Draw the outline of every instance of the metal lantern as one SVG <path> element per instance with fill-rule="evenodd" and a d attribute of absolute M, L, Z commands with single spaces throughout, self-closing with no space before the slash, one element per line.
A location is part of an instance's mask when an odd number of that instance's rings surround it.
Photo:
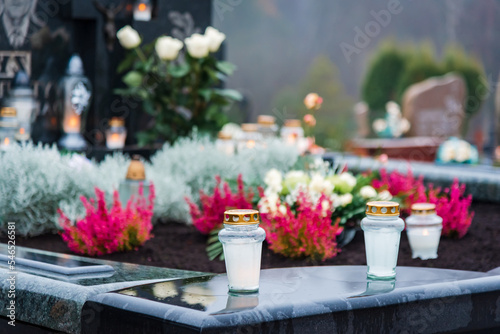
<path fill-rule="evenodd" d="M 14 108 L 17 114 L 17 119 L 18 127 L 15 134 L 15 139 L 19 141 L 28 141 L 31 137 L 31 133 L 32 125 L 38 113 L 38 103 L 34 96 L 33 90 L 30 86 L 30 79 L 26 72 L 20 69 L 16 74 L 13 80 L 11 89 L 7 97 L 3 101 L 3 106 Z"/>
<path fill-rule="evenodd" d="M 87 144 L 81 133 L 85 126 L 86 115 L 89 108 L 92 95 L 92 86 L 88 78 L 84 74 L 83 64 L 81 58 L 75 53 L 70 59 L 66 70 L 66 74 L 61 80 L 59 86 L 59 97 L 61 105 L 62 119 L 62 124 L 63 136 L 59 141 L 59 145 L 64 148 L 71 150 L 82 150 L 86 148 Z"/>

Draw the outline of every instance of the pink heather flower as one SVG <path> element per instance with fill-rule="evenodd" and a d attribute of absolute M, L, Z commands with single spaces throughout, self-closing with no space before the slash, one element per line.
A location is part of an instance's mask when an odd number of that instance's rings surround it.
<path fill-rule="evenodd" d="M 97 187 L 95 188 L 96 200 L 92 198 L 88 200 L 82 196 L 81 200 L 86 210 L 86 216 L 73 225 L 61 209 L 57 210 L 60 216 L 60 224 L 63 228 L 61 236 L 71 250 L 77 253 L 94 256 L 135 249 L 151 238 L 152 221 L 155 193 L 154 185 L 151 184 L 148 200 L 144 199 L 142 186 L 140 187 L 138 199 L 132 198 L 128 201 L 126 208 L 122 208 L 118 192 L 114 190 L 112 207 L 108 210 L 104 192 Z"/>
<path fill-rule="evenodd" d="M 216 176 L 216 186 L 212 195 L 208 195 L 201 191 L 200 194 L 201 209 L 187 197 L 185 199 L 189 206 L 190 210 L 190 214 L 193 221 L 193 225 L 203 234 L 208 234 L 213 230 L 221 226 L 223 221 L 224 211 L 232 209 L 252 209 L 252 202 L 254 194 L 251 188 L 246 193 L 245 191 L 242 175 L 240 174 L 237 179 L 238 188 L 237 193 L 233 193 L 225 181 L 221 188 L 221 180 L 220 176 Z"/>
<path fill-rule="evenodd" d="M 316 260 L 324 260 L 334 257 L 341 251 L 337 248 L 336 237 L 341 233 L 342 229 L 339 225 L 339 219 L 332 225 L 331 215 L 324 215 L 324 206 L 325 200 L 331 208 L 332 204 L 328 196 L 322 195 L 315 205 L 312 203 L 307 193 L 301 190 L 298 195 L 296 203 L 297 206 L 294 214 L 288 204 L 284 204 L 285 210 L 278 210 L 273 213 L 261 213 L 262 226 L 266 231 L 266 239 L 269 244 L 269 248 L 275 252 L 291 258 L 297 258 L 306 257 Z"/>

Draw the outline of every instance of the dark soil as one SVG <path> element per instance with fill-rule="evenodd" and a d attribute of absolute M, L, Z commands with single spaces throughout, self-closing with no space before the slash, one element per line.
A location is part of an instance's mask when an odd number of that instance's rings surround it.
<path fill-rule="evenodd" d="M 472 208 L 476 215 L 468 234 L 460 240 L 453 240 L 446 238 L 441 239 L 438 253 L 439 259 L 423 261 L 419 259 L 412 259 L 406 233 L 402 233 L 398 264 L 400 266 L 430 267 L 479 271 L 488 271 L 500 266 L 500 204 L 474 203 Z M 209 261 L 205 252 L 206 242 L 206 236 L 200 234 L 194 227 L 176 223 L 158 224 L 153 228 L 154 237 L 136 251 L 107 255 L 100 258 L 117 261 L 180 269 L 219 273 L 226 271 L 224 261 Z M 337 256 L 324 262 L 315 263 L 305 260 L 294 260 L 275 254 L 264 245 L 262 263 L 262 268 L 292 267 L 318 265 L 366 265 L 364 242 L 362 231 L 358 231 L 352 242 L 345 246 Z M 59 235 L 45 235 L 32 238 L 17 238 L 17 245 L 58 252 L 72 254 Z M 4 237 L 0 241 L 6 242 Z"/>

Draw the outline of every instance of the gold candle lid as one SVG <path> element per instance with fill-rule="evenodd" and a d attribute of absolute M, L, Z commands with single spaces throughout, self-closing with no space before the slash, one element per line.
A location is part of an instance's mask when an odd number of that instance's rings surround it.
<path fill-rule="evenodd" d="M 15 117 L 17 116 L 17 112 L 15 108 L 13 107 L 2 107 L 0 111 L 0 116 L 3 117 Z"/>
<path fill-rule="evenodd" d="M 146 179 L 145 172 L 145 168 L 144 164 L 140 161 L 140 157 L 136 155 L 135 154 L 132 159 L 128 168 L 126 176 L 126 179 L 130 180 L 143 181 Z"/>
<path fill-rule="evenodd" d="M 244 123 L 241 125 L 241 129 L 245 132 L 257 132 L 258 130 L 258 125 L 254 123 Z"/>
<path fill-rule="evenodd" d="M 225 132 L 219 131 L 218 134 L 218 138 L 221 139 L 228 140 L 232 139 L 232 138 L 231 134 Z"/>
<path fill-rule="evenodd" d="M 275 124 L 275 117 L 268 115 L 259 115 L 257 119 L 257 123 L 260 125 L 265 125 L 270 126 Z"/>
<path fill-rule="evenodd" d="M 224 212 L 224 219 L 223 223 L 230 225 L 250 225 L 259 223 L 259 211 L 255 210 L 247 209 L 237 209 L 235 210 L 228 210 Z"/>
<path fill-rule="evenodd" d="M 297 119 L 287 119 L 286 121 L 285 119 L 284 126 L 287 127 L 301 127 L 301 121 Z"/>
<path fill-rule="evenodd" d="M 436 214 L 436 208 L 435 204 L 429 203 L 414 203 L 411 207 L 412 216 L 413 215 L 425 215 Z"/>
<path fill-rule="evenodd" d="M 387 201 L 371 201 L 366 204 L 366 209 L 365 213 L 368 215 L 377 216 L 399 216 L 400 212 L 399 205 L 397 202 Z"/>
<path fill-rule="evenodd" d="M 125 123 L 123 118 L 117 117 L 112 117 L 109 121 L 109 126 L 112 127 L 123 127 Z"/>

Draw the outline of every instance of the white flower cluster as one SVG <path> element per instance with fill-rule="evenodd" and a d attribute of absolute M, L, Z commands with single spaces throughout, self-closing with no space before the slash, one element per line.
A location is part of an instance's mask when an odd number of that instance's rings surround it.
<path fill-rule="evenodd" d="M 466 162 L 473 163 L 477 163 L 478 159 L 478 154 L 477 149 L 466 141 L 453 137 L 443 143 L 440 147 L 438 154 L 438 159 L 443 162 L 455 162 L 462 163 Z"/>
<path fill-rule="evenodd" d="M 184 43 L 178 39 L 167 36 L 163 36 L 158 38 L 155 45 L 155 51 L 160 59 L 169 61 L 176 59 L 180 51 L 185 43 L 188 53 L 194 58 L 203 58 L 208 56 L 209 52 L 217 52 L 226 37 L 223 33 L 210 26 L 205 29 L 205 34 L 196 33 L 184 40 Z M 121 45 L 126 49 L 133 49 L 139 46 L 142 40 L 137 31 L 133 29 L 129 24 L 119 30 L 117 33 L 117 37 Z"/>
<path fill-rule="evenodd" d="M 393 101 L 389 101 L 386 105 L 386 110 L 387 114 L 385 119 L 376 119 L 373 123 L 373 128 L 376 133 L 380 135 L 389 136 L 397 138 L 408 132 L 411 126 L 409 121 L 405 118 L 402 117 L 401 111 L 399 105 Z"/>

